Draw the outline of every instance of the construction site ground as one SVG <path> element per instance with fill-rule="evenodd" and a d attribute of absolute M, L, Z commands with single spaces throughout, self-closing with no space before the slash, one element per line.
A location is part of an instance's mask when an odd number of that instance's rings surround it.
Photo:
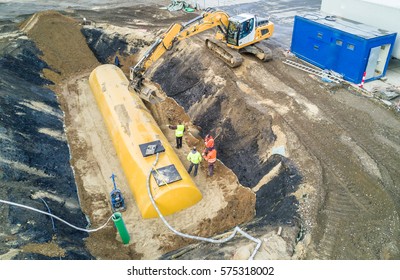
<path fill-rule="evenodd" d="M 218 160 L 214 177 L 207 176 L 205 164 L 200 166 L 199 175 L 193 179 L 203 194 L 202 201 L 190 208 L 167 217 L 172 226 L 182 232 L 207 237 L 229 233 L 237 225 L 264 242 L 255 259 L 400 259 L 400 188 L 400 120 L 399 115 L 371 99 L 350 90 L 346 86 L 322 82 L 320 78 L 286 65 L 281 61 L 295 58 L 289 55 L 286 48 L 272 42 L 265 43 L 273 49 L 274 60 L 264 63 L 251 56 L 244 55 L 244 63 L 238 68 L 230 69 L 205 48 L 204 39 L 214 33 L 208 32 L 181 42 L 168 52 L 150 69 L 147 78 L 157 84 L 166 101 L 156 105 L 146 104 L 171 144 L 175 142 L 174 132 L 165 126 L 184 119 L 189 130 L 185 133 L 183 149 L 175 150 L 187 168 L 186 156 L 192 146 L 202 147 L 202 139 L 208 132 L 215 135 Z M 195 14 L 171 13 L 156 6 L 135 6 L 130 8 L 96 11 L 45 12 L 37 14 L 23 23 L 20 27 L 42 52 L 41 58 L 47 65 L 42 76 L 55 84 L 48 87 L 55 92 L 64 115 L 65 132 L 71 154 L 71 161 L 82 211 L 89 219 L 92 228 L 101 225 L 112 215 L 108 193 L 112 190 L 111 173 L 116 174 L 118 186 L 125 196 L 127 209 L 123 216 L 131 237 L 130 245 L 123 245 L 111 222 L 104 230 L 85 236 L 84 243 L 89 255 L 97 259 L 247 259 L 256 245 L 240 236 L 224 245 L 201 243 L 175 236 L 159 219 L 142 219 L 132 196 L 88 82 L 89 73 L 100 63 L 113 62 L 116 54 L 120 58 L 122 70 L 127 74 L 153 40 L 172 23 L 190 20 Z M 62 257 L 48 253 L 58 242 L 54 240 L 31 252 L 49 257 Z M 92 21 L 90 25 L 82 26 L 82 14 Z M 4 259 L 16 256 L 4 253 Z"/>

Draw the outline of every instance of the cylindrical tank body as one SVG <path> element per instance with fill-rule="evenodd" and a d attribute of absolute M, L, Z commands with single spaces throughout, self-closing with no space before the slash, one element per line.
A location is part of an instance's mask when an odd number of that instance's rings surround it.
<path fill-rule="evenodd" d="M 152 195 L 163 215 L 168 215 L 189 207 L 201 200 L 202 196 L 200 192 L 152 116 L 139 97 L 128 90 L 128 80 L 120 69 L 113 65 L 108 64 L 99 66 L 93 70 L 89 78 L 89 83 L 98 105 L 124 172 L 143 218 L 152 218 L 158 215 L 149 198 L 146 183 L 147 178 L 157 155 L 143 156 L 139 145 L 159 140 L 164 148 L 164 152 L 159 153 L 159 158 L 156 168 L 161 168 L 173 164 L 182 179 L 160 187 L 152 175 L 150 182 Z"/>

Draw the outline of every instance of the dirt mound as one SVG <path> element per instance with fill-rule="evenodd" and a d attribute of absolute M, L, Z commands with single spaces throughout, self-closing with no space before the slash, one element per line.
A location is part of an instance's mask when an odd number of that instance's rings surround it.
<path fill-rule="evenodd" d="M 42 59 L 47 63 L 49 68 L 43 71 L 46 77 L 56 83 L 78 73 L 92 69 L 99 63 L 87 45 L 85 38 L 80 31 L 81 27 L 78 22 L 71 18 L 64 16 L 57 12 L 49 11 L 38 13 L 27 20 L 21 25 L 21 30 L 25 32 L 35 42 L 37 46 L 43 53 Z"/>

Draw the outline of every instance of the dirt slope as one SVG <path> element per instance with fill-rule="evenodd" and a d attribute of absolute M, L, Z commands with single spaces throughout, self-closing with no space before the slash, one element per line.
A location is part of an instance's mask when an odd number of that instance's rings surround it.
<path fill-rule="evenodd" d="M 60 83 L 64 79 L 72 75 L 75 75 L 89 69 L 93 69 L 98 63 L 97 59 L 90 50 L 86 43 L 84 36 L 80 32 L 81 27 L 78 21 L 68 17 L 64 16 L 57 12 L 48 11 L 35 14 L 22 23 L 21 30 L 27 34 L 35 43 L 38 48 L 43 52 L 43 59 L 48 64 L 49 68 L 44 70 L 44 75 L 49 79 L 56 83 Z"/>
<path fill-rule="evenodd" d="M 229 69 L 202 49 L 201 40 L 193 39 L 184 47 L 178 46 L 154 72 L 153 79 L 162 85 L 164 90 L 186 108 L 194 123 L 210 129 L 218 125 L 222 127 L 222 135 L 216 149 L 223 150 L 221 158 L 238 176 L 241 183 L 254 188 L 261 178 L 265 158 L 269 156 L 275 139 L 271 135 L 269 123 L 283 134 L 287 156 L 297 164 L 304 179 L 295 193 L 299 200 L 300 209 L 308 237 L 312 239 L 312 249 L 308 251 L 307 258 L 318 259 L 375 259 L 400 257 L 399 244 L 399 208 L 400 192 L 395 182 L 399 180 L 399 146 L 400 128 L 398 116 L 365 98 L 353 95 L 344 88 L 330 88 L 306 74 L 283 64 L 278 55 L 272 62 L 263 64 L 248 56 L 240 68 Z M 248 157 L 244 161 L 237 161 L 244 156 Z M 207 114 L 212 114 L 213 118 L 207 119 Z"/>

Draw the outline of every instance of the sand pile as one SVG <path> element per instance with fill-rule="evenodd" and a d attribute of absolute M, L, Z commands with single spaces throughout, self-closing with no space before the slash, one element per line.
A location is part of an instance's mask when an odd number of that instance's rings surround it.
<path fill-rule="evenodd" d="M 80 31 L 81 26 L 78 22 L 71 18 L 64 16 L 57 12 L 49 11 L 38 13 L 27 20 L 21 25 L 21 30 L 27 33 L 28 37 L 34 41 L 39 49 L 43 52 L 42 58 L 48 64 L 50 69 L 44 69 L 44 76 L 56 83 L 73 75 L 92 69 L 99 63 L 87 45 L 84 37 Z"/>

